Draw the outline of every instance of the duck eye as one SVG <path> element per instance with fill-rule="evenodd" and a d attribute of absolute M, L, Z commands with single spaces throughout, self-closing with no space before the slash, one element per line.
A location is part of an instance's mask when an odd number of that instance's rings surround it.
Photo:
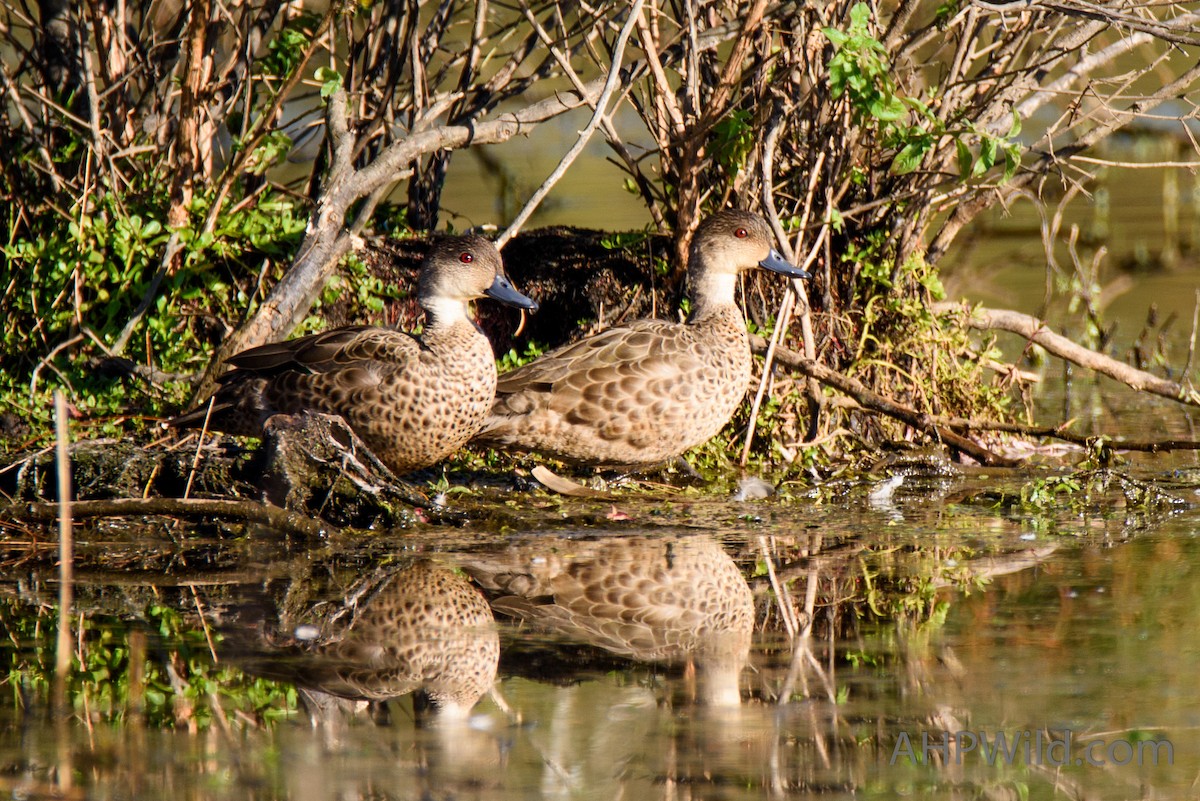
<path fill-rule="evenodd" d="M 738 238 L 744 238 L 748 237 L 749 233 L 747 229 L 743 227 L 740 227 L 735 230 L 734 235 Z"/>
<path fill-rule="evenodd" d="M 473 262 L 474 258 L 473 254 L 466 252 L 462 252 L 459 257 L 460 262 L 465 264 L 469 264 Z"/>

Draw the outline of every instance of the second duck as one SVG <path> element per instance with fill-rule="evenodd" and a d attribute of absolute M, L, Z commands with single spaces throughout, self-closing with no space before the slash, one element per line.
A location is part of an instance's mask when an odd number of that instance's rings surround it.
<path fill-rule="evenodd" d="M 745 320 L 734 299 L 738 275 L 759 266 L 793 278 L 807 278 L 810 274 L 786 261 L 774 248 L 770 228 L 758 214 L 726 209 L 711 216 L 698 228 L 689 254 L 688 275 L 691 314 L 685 323 L 647 319 L 612 328 L 545 355 L 500 377 L 491 414 L 475 441 L 487 445 L 539 452 L 574 464 L 615 467 L 643 467 L 663 463 L 710 439 L 728 422 L 747 391 L 751 375 L 751 354 Z"/>

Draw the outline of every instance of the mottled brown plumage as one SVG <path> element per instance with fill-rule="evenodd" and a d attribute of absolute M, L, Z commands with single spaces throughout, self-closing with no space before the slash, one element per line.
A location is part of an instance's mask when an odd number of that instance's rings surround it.
<path fill-rule="evenodd" d="M 397 567 L 378 571 L 355 584 L 341 600 L 319 603 L 294 617 L 278 621 L 279 631 L 252 620 L 224 621 L 222 655 L 251 673 L 296 684 L 316 720 L 335 722 L 342 713 L 354 713 L 363 706 L 417 693 L 419 710 L 432 709 L 442 717 L 463 718 L 494 683 L 499 663 L 499 635 L 492 612 L 479 590 L 464 575 L 431 560 L 419 559 Z"/>
<path fill-rule="evenodd" d="M 307 688 L 343 698 L 382 701 L 418 691 L 441 713 L 453 716 L 465 715 L 491 687 L 496 677 L 499 657 L 499 640 L 492 612 L 478 590 L 464 577 L 448 568 L 426 560 L 419 560 L 393 574 L 362 601 L 347 625 L 311 649 L 303 659 L 292 660 L 296 681 Z"/>
<path fill-rule="evenodd" d="M 701 695 L 707 703 L 727 705 L 739 703 L 739 676 L 748 659 L 754 616 L 752 593 L 738 568 L 717 542 L 706 537 L 614 537 L 595 540 L 517 545 L 502 553 L 467 555 L 459 561 L 490 595 L 493 609 L 534 625 L 638 661 L 677 663 L 693 661 L 702 680 Z"/>
<path fill-rule="evenodd" d="M 736 276 L 759 265 L 798 278 L 808 274 L 785 262 L 773 248 L 771 231 L 761 216 L 741 211 L 722 211 L 708 218 L 696 232 L 687 269 L 692 312 L 685 324 L 648 319 L 612 328 L 551 353 L 500 377 L 493 409 L 476 441 L 486 445 L 540 452 L 576 464 L 604 466 L 641 466 L 661 463 L 707 441 L 726 424 L 746 393 L 751 373 L 751 356 L 744 318 L 735 301 Z"/>
<path fill-rule="evenodd" d="M 523 308 L 537 308 L 533 302 L 514 290 L 503 275 L 500 256 L 491 242 L 476 234 L 445 239 L 434 246 L 422 269 L 417 300 L 426 313 L 426 325 L 420 337 L 386 328 L 348 327 L 247 350 L 227 360 L 234 370 L 222 377 L 209 424 L 210 429 L 257 437 L 271 415 L 319 412 L 342 416 L 373 453 L 398 474 L 429 466 L 457 451 L 481 426 L 492 403 L 497 379 L 494 356 L 489 342 L 469 317 L 468 302 L 485 295 Z M 204 423 L 206 405 L 171 421 L 174 426 L 198 427 Z"/>

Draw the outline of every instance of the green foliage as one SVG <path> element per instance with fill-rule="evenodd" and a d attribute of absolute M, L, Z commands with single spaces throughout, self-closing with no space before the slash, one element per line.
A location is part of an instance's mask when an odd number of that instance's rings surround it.
<path fill-rule="evenodd" d="M 858 344 L 852 355 L 853 373 L 872 386 L 889 386 L 888 396 L 930 412 L 952 409 L 963 416 L 977 415 L 982 419 L 1006 415 L 1014 399 L 1002 378 L 989 370 L 987 365 L 1001 359 L 1000 351 L 992 342 L 974 343 L 967 331 L 949 318 L 930 313 L 925 296 L 938 301 L 945 295 L 935 267 L 914 256 L 894 271 L 887 268 L 887 261 L 875 261 L 875 254 L 850 247 L 845 259 L 857 261 L 860 268 L 857 291 L 861 301 Z M 896 284 L 923 287 L 924 293 L 889 290 Z"/>
<path fill-rule="evenodd" d="M 122 192 L 98 191 L 83 205 L 64 210 L 49 206 L 26 209 L 0 249 L 13 274 L 26 277 L 4 297 L 6 321 L 0 354 L 8 368 L 0 374 L 0 400 L 17 410 L 36 428 L 48 425 L 54 387 L 67 387 L 75 404 L 87 416 L 101 416 L 172 408 L 182 401 L 185 386 L 151 386 L 141 381 L 119 381 L 99 374 L 92 364 L 112 347 L 148 293 L 161 266 L 171 233 L 166 226 L 169 181 L 147 165 L 147 170 Z M 152 304 L 129 339 L 129 355 L 168 374 L 202 368 L 215 341 L 246 312 L 261 274 L 274 275 L 293 251 L 306 221 L 289 197 L 270 190 L 260 193 L 252 203 L 238 203 L 218 216 L 213 232 L 201 230 L 213 198 L 203 194 L 194 201 L 186 224 L 177 231 L 181 249 L 179 270 L 160 276 L 161 284 L 150 297 Z"/>
<path fill-rule="evenodd" d="M 873 23 L 870 7 L 860 2 L 851 9 L 850 22 L 845 31 L 827 26 L 822 32 L 836 49 L 828 63 L 829 84 L 833 97 L 847 99 L 853 123 L 877 132 L 885 146 L 895 151 L 889 171 L 899 176 L 917 170 L 946 137 L 953 141 L 960 181 L 981 178 L 1001 161 L 1004 168 L 999 183 L 1007 182 L 1020 167 L 1021 147 L 1016 140 L 1022 124 L 1014 111 L 1012 125 L 1004 136 L 996 136 L 976 126 L 972 120 L 958 119 L 949 124 L 934 114 L 929 103 L 902 93 L 894 82 L 886 48 L 872 34 Z"/>
<path fill-rule="evenodd" d="M 1046 511 L 1062 507 L 1064 495 L 1068 499 L 1081 493 L 1083 486 L 1075 476 L 1053 476 L 1045 478 L 1038 478 L 1024 485 L 1020 492 L 1022 506 L 1035 510 Z"/>
<path fill-rule="evenodd" d="M 831 27 L 823 29 L 824 36 L 835 46 L 835 53 L 827 64 L 830 86 L 835 98 L 846 96 L 850 105 L 852 117 L 857 125 L 873 119 L 882 122 L 895 122 L 905 115 L 906 110 L 892 79 L 886 49 L 871 33 L 872 21 L 870 6 L 860 2 L 850 10 L 850 24 L 845 32 Z"/>
<path fill-rule="evenodd" d="M 624 250 L 640 246 L 648 240 L 650 233 L 646 230 L 640 231 L 618 232 L 607 233 L 600 238 L 600 245 L 607 250 Z"/>
<path fill-rule="evenodd" d="M 293 143 L 291 138 L 282 131 L 272 131 L 264 136 L 254 150 L 246 166 L 246 171 L 253 175 L 263 175 L 269 168 L 278 164 L 285 158 L 290 151 Z"/>
<path fill-rule="evenodd" d="M 1118 512 L 1127 515 L 1132 512 L 1153 514 L 1172 513 L 1186 507 L 1187 503 L 1165 491 L 1155 483 L 1143 481 L 1106 467 L 1096 467 L 1095 453 L 1108 446 L 1094 443 L 1092 451 L 1076 471 L 1070 474 L 1036 478 L 1022 485 L 1015 505 L 1025 512 L 1041 515 L 1050 512 L 1060 513 L 1065 509 L 1080 515 L 1089 514 L 1104 515 Z"/>
<path fill-rule="evenodd" d="M 508 372 L 529 362 L 542 355 L 546 350 L 545 344 L 530 340 L 522 352 L 518 352 L 515 348 L 511 348 L 498 359 L 498 369 L 500 373 Z"/>
<path fill-rule="evenodd" d="M 397 285 L 385 282 L 381 277 L 372 274 L 367 264 L 352 253 L 341 260 L 338 271 L 326 283 L 311 313 L 296 327 L 294 334 L 298 336 L 316 332 L 328 327 L 330 318 L 337 320 L 352 320 L 378 318 L 388 303 L 403 298 L 406 294 Z"/>
<path fill-rule="evenodd" d="M 267 723 L 289 715 L 298 708 L 294 686 L 249 676 L 236 669 L 213 661 L 205 631 L 189 625 L 175 609 L 152 604 L 142 622 L 133 624 L 111 617 L 85 616 L 74 624 L 81 629 L 65 686 L 68 701 L 77 714 L 88 715 L 106 723 L 122 723 L 132 714 L 140 714 L 149 725 L 169 727 L 185 722 L 203 729 L 211 725 L 219 713 L 232 722 L 250 720 Z M 11 601 L 0 605 L 0 615 L 10 636 L 0 648 L 0 664 L 16 704 L 22 703 L 22 693 L 32 693 L 34 700 L 47 703 L 54 676 L 54 648 L 57 612 L 50 606 L 31 611 Z M 136 648 L 131 644 L 136 632 L 145 635 L 146 648 Z M 143 661 L 134 664 L 140 652 Z"/>
<path fill-rule="evenodd" d="M 343 76 L 335 70 L 325 67 L 320 67 L 315 70 L 314 77 L 321 85 L 320 95 L 323 99 L 327 99 L 343 85 Z"/>
<path fill-rule="evenodd" d="M 302 61 L 303 52 L 311 42 L 313 30 L 319 21 L 315 15 L 305 14 L 294 19 L 269 42 L 267 54 L 260 63 L 261 70 L 266 75 L 281 78 L 288 78 Z"/>
<path fill-rule="evenodd" d="M 756 141 L 756 135 L 752 123 L 752 114 L 744 110 L 734 110 L 713 127 L 713 138 L 712 145 L 714 156 L 730 178 L 736 177 L 742 168 Z"/>

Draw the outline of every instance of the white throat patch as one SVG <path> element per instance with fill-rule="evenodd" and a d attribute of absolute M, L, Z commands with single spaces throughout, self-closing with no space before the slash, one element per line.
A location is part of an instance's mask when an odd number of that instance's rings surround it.
<path fill-rule="evenodd" d="M 440 324 L 445 325 L 452 324 L 467 319 L 467 304 L 462 301 L 446 298 L 437 298 L 426 301 L 424 306 L 429 316 Z"/>

